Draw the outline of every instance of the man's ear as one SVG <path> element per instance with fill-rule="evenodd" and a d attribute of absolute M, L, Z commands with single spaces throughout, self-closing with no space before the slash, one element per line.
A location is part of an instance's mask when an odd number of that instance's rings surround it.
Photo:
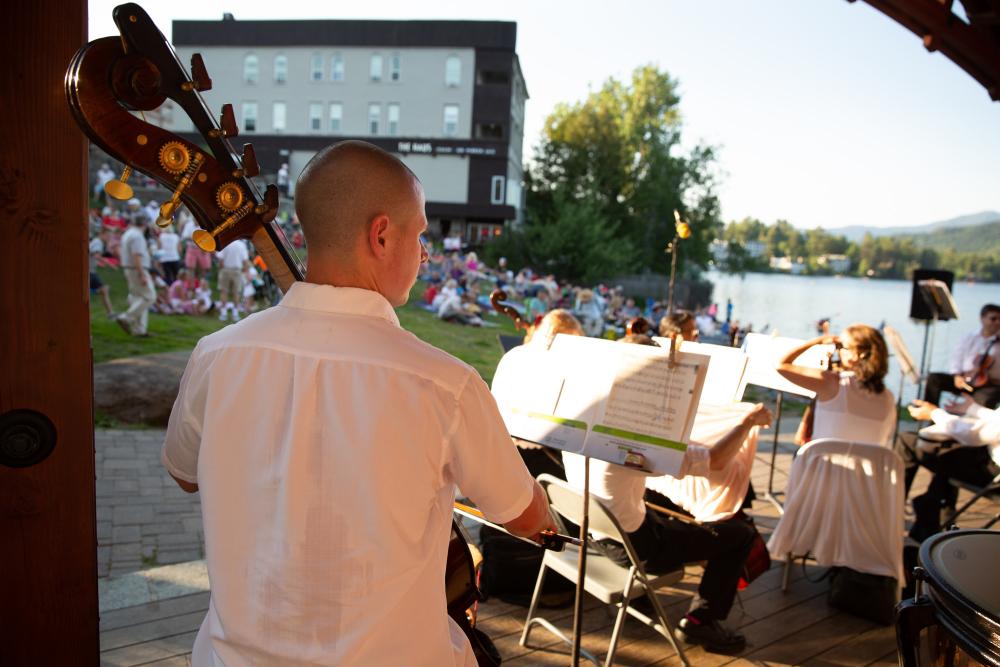
<path fill-rule="evenodd" d="M 389 219 L 387 215 L 383 214 L 379 214 L 370 222 L 369 227 L 368 240 L 370 249 L 376 257 L 383 257 L 386 251 L 386 236 L 389 225 Z"/>

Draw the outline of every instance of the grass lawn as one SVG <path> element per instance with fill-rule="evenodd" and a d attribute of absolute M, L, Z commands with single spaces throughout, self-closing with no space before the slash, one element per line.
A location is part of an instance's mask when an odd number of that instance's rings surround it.
<path fill-rule="evenodd" d="M 215 315 L 199 316 L 149 314 L 150 338 L 136 338 L 129 336 L 112 320 L 107 319 L 99 295 L 91 294 L 91 326 L 94 363 L 100 363 L 114 359 L 156 353 L 192 349 L 199 339 L 225 326 Z M 418 282 L 411 293 L 410 303 L 398 309 L 397 313 L 403 327 L 429 343 L 454 355 L 476 368 L 487 383 L 491 382 L 495 368 L 502 354 L 497 338 L 498 333 L 514 334 L 513 322 L 505 316 L 487 316 L 487 321 L 500 326 L 478 328 L 439 320 L 435 315 L 414 305 L 420 298 L 425 285 Z M 102 280 L 111 287 L 112 305 L 117 313 L 127 309 L 127 286 L 122 272 L 103 268 L 98 270 Z"/>

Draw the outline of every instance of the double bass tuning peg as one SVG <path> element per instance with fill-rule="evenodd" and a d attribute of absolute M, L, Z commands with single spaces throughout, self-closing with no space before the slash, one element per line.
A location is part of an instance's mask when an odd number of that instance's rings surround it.
<path fill-rule="evenodd" d="M 242 168 L 238 170 L 234 177 L 245 177 L 252 178 L 257 176 L 260 172 L 253 145 L 248 143 L 243 146 L 241 161 Z"/>
<path fill-rule="evenodd" d="M 222 107 L 220 122 L 220 128 L 214 128 L 208 131 L 208 135 L 215 138 L 222 137 L 233 137 L 238 136 L 238 127 L 233 110 L 232 104 L 224 104 Z"/>
<path fill-rule="evenodd" d="M 121 177 L 118 179 L 112 179 L 106 182 L 104 186 L 105 192 L 110 196 L 119 200 L 125 200 L 130 199 L 133 195 L 133 189 L 127 182 L 132 172 L 131 166 L 126 165 L 123 170 Z"/>
<path fill-rule="evenodd" d="M 201 91 L 207 91 L 212 89 L 212 81 L 208 74 L 203 60 L 201 54 L 196 53 L 192 55 L 191 64 L 192 80 L 181 84 L 181 88 L 186 91 L 196 90 Z"/>

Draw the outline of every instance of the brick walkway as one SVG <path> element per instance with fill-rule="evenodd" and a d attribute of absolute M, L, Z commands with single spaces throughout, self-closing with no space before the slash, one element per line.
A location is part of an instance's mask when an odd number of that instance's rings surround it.
<path fill-rule="evenodd" d="M 158 458 L 164 435 L 162 430 L 97 430 L 95 434 L 98 561 L 98 577 L 116 576 L 154 566 L 184 562 L 203 558 L 204 552 L 199 496 L 183 492 L 165 471 Z"/>

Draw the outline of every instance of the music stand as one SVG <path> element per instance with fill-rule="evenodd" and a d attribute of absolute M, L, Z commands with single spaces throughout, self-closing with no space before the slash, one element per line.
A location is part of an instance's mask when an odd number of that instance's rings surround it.
<path fill-rule="evenodd" d="M 919 385 L 921 376 L 917 371 L 911 355 L 900 333 L 894 328 L 888 325 L 883 328 L 883 333 L 899 363 L 900 369 L 900 380 L 896 406 L 897 411 L 893 442 L 898 435 L 899 423 L 899 413 L 902 402 L 902 396 L 905 379 L 909 379 L 913 384 Z"/>
<path fill-rule="evenodd" d="M 777 497 L 781 492 L 774 490 L 774 476 L 779 445 L 780 427 L 783 405 L 783 398 L 786 393 L 809 399 L 815 397 L 814 393 L 787 380 L 777 372 L 777 361 L 790 350 L 802 344 L 802 340 L 755 333 L 750 333 L 744 338 L 743 349 L 748 359 L 747 367 L 742 383 L 770 389 L 776 392 L 773 434 L 769 476 L 767 489 L 762 498 L 770 503 L 782 514 L 784 508 Z M 812 347 L 797 358 L 796 363 L 822 369 L 826 354 L 833 351 L 833 345 L 818 345 Z M 742 388 L 739 395 L 743 394 Z"/>
<path fill-rule="evenodd" d="M 918 280 L 918 289 L 932 315 L 932 320 L 925 320 L 925 332 L 920 369 L 920 392 L 922 396 L 925 389 L 924 382 L 927 376 L 927 365 L 932 355 L 934 342 L 932 325 L 940 321 L 945 321 L 959 318 L 958 310 L 947 284 L 940 280 L 932 279 Z"/>

